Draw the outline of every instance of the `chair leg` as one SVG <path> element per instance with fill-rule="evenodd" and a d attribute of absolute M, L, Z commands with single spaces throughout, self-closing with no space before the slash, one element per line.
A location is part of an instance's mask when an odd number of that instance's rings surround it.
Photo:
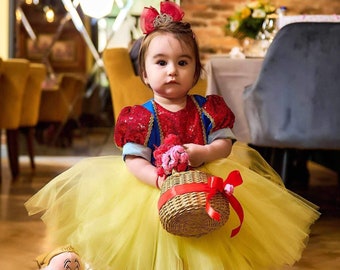
<path fill-rule="evenodd" d="M 53 134 L 51 140 L 50 145 L 55 146 L 59 145 L 58 144 L 58 139 L 61 147 L 63 146 L 62 135 L 61 137 L 63 129 L 66 123 L 66 121 L 62 122 L 53 124 L 54 130 L 53 129 Z"/>
<path fill-rule="evenodd" d="M 19 164 L 18 145 L 18 129 L 7 129 L 6 132 L 7 147 L 9 162 L 11 172 L 13 180 L 14 180 L 18 177 L 19 173 Z"/>
<path fill-rule="evenodd" d="M 284 183 L 287 184 L 288 176 L 287 178 L 288 170 L 289 156 L 289 149 L 283 149 L 282 159 L 281 170 L 280 175 Z"/>
<path fill-rule="evenodd" d="M 295 188 L 304 189 L 308 188 L 309 180 L 309 172 L 307 167 L 307 163 L 309 154 L 309 151 L 305 150 L 295 149 L 283 149 L 281 160 L 281 168 L 279 172 L 285 184 L 289 188 Z"/>
<path fill-rule="evenodd" d="M 0 128 L 0 185 L 2 182 L 2 156 L 1 143 L 2 131 Z"/>
<path fill-rule="evenodd" d="M 270 161 L 269 163 L 272 167 L 280 176 L 285 184 L 287 184 L 288 178 L 288 169 L 291 161 L 290 158 L 290 154 L 289 149 L 275 148 L 271 148 L 271 152 Z"/>
<path fill-rule="evenodd" d="M 30 160 L 30 164 L 32 169 L 35 169 L 34 154 L 34 127 L 23 127 L 25 128 L 21 128 L 21 130 L 24 134 L 26 141 L 27 150 Z"/>

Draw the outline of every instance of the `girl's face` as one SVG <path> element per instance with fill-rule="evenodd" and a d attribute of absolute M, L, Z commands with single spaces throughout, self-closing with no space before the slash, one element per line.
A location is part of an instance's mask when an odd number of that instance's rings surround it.
<path fill-rule="evenodd" d="M 145 71 L 143 75 L 144 82 L 150 86 L 154 93 L 154 97 L 156 101 L 165 99 L 174 100 L 186 97 L 188 91 L 192 88 L 194 83 L 195 65 L 196 64 L 194 54 L 188 45 L 182 43 L 171 34 L 168 33 L 156 36 L 152 39 L 146 52 L 145 59 Z"/>

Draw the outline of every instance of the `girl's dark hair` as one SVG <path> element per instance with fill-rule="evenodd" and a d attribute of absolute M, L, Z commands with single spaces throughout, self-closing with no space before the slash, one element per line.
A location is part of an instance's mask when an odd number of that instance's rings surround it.
<path fill-rule="evenodd" d="M 201 75 L 202 65 L 200 59 L 198 44 L 194 34 L 189 23 L 185 22 L 180 22 L 172 21 L 160 25 L 153 31 L 144 37 L 141 46 L 139 53 L 139 75 L 144 83 L 143 75 L 145 71 L 145 55 L 150 43 L 154 37 L 165 33 L 169 33 L 174 35 L 174 36 L 182 45 L 187 46 L 193 50 L 196 64 L 194 78 L 194 86 L 199 79 Z"/>

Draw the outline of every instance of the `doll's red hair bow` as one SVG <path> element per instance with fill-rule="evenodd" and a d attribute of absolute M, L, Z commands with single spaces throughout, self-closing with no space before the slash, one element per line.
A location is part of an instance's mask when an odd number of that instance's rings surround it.
<path fill-rule="evenodd" d="M 181 21 L 184 15 L 184 13 L 176 3 L 168 1 L 165 1 L 160 3 L 160 13 L 153 7 L 145 7 L 142 12 L 140 20 L 140 25 L 141 29 L 144 34 L 148 34 L 154 30 L 161 24 L 170 21 Z"/>

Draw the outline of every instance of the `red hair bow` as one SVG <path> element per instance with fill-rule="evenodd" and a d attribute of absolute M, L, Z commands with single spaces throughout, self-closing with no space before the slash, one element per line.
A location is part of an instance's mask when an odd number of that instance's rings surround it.
<path fill-rule="evenodd" d="M 140 22 L 140 26 L 144 34 L 148 34 L 154 30 L 159 25 L 168 21 L 181 21 L 184 15 L 184 13 L 176 3 L 168 1 L 165 1 L 160 3 L 160 13 L 153 7 L 145 7 L 141 15 Z"/>

